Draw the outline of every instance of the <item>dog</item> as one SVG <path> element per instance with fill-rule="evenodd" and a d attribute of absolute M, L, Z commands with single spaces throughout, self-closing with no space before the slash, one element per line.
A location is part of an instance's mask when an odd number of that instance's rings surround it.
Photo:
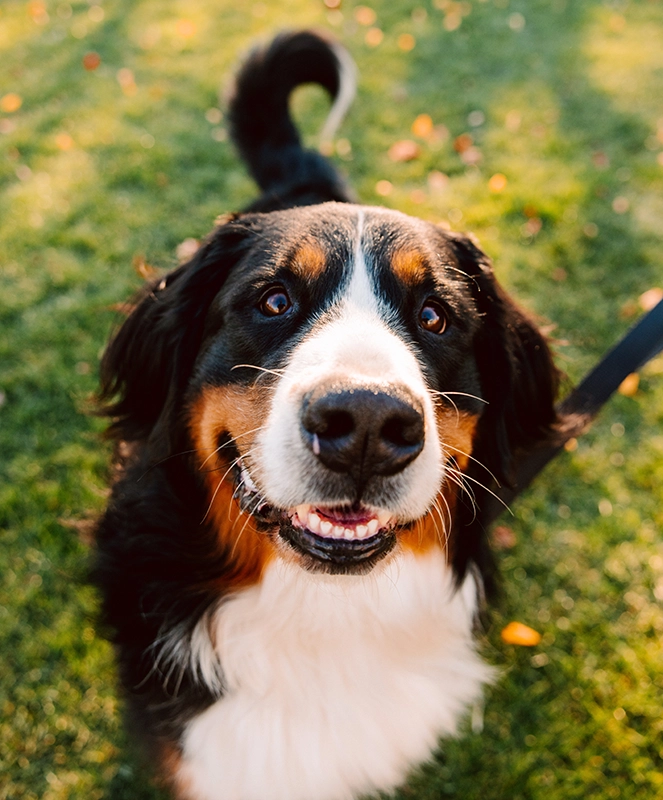
<path fill-rule="evenodd" d="M 435 750 L 441 736 L 453 735 L 466 708 L 478 699 L 492 672 L 475 651 L 472 626 L 496 578 L 486 539 L 484 505 L 499 483 L 511 480 L 516 455 L 554 438 L 559 422 L 554 406 L 560 377 L 543 334 L 497 283 L 490 261 L 471 238 L 385 208 L 359 205 L 329 160 L 303 147 L 288 112 L 288 96 L 300 83 L 319 83 L 334 98 L 330 117 L 338 117 L 353 93 L 353 69 L 346 51 L 320 33 L 285 33 L 251 54 L 238 73 L 228 108 L 231 136 L 263 193 L 249 208 L 221 220 L 190 261 L 148 285 L 101 359 L 101 399 L 117 444 L 112 494 L 97 530 L 95 580 L 101 591 L 103 616 L 115 644 L 131 727 L 149 747 L 158 774 L 180 800 L 349 800 L 375 791 L 390 792 Z"/>

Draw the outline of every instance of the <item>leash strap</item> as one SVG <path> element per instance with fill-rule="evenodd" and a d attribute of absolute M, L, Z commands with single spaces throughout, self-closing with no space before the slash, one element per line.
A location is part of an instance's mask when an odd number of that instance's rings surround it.
<path fill-rule="evenodd" d="M 517 467 L 515 485 L 511 487 L 501 487 L 496 493 L 504 504 L 508 504 L 529 485 L 538 474 L 560 451 L 568 440 L 582 431 L 629 374 L 636 372 L 663 349 L 663 299 L 658 304 L 639 320 L 587 375 L 580 383 L 558 406 L 560 416 L 574 416 L 578 418 L 579 425 L 572 429 L 555 445 L 539 448 L 524 455 Z M 486 508 L 487 525 L 493 522 L 505 507 L 491 498 Z"/>

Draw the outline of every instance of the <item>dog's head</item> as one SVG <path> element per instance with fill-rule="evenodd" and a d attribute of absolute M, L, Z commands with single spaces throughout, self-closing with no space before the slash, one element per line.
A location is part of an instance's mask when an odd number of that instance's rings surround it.
<path fill-rule="evenodd" d="M 117 400 L 109 407 L 116 437 L 142 443 L 145 460 L 154 462 L 192 447 L 208 497 L 201 514 L 236 559 L 260 565 L 277 554 L 297 560 L 309 570 L 362 573 L 393 549 L 444 546 L 462 573 L 468 559 L 470 508 L 480 495 L 479 485 L 508 480 L 514 452 L 548 437 L 555 423 L 554 401 L 558 377 L 542 335 L 496 283 L 489 260 L 469 239 L 393 211 L 335 202 L 262 214 L 245 214 L 220 226 L 190 262 L 151 286 L 110 345 L 102 365 L 102 395 Z"/>

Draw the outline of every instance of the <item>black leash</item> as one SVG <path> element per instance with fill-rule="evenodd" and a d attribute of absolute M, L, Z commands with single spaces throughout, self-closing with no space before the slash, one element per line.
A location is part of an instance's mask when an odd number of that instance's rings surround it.
<path fill-rule="evenodd" d="M 545 466 L 558 454 L 568 440 L 579 434 L 597 414 L 602 406 L 618 388 L 625 378 L 638 370 L 663 349 L 663 299 L 657 305 L 641 318 L 586 376 L 580 383 L 559 405 L 560 417 L 575 416 L 580 424 L 554 445 L 540 448 L 525 455 L 517 466 L 515 486 L 509 487 L 500 487 L 496 492 L 502 503 L 492 499 L 485 509 L 487 524 L 491 524 L 504 509 L 503 503 L 507 505 L 525 489 Z"/>

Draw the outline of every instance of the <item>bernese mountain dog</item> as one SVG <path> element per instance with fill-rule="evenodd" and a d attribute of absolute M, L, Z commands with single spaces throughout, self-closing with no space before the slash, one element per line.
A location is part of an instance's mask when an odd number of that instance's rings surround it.
<path fill-rule="evenodd" d="M 101 399 L 117 444 L 113 492 L 97 530 L 95 580 L 102 593 L 102 611 L 117 652 L 131 727 L 149 746 L 157 771 L 181 800 L 346 800 L 399 786 L 413 766 L 427 759 L 492 677 L 473 644 L 473 621 L 493 578 L 483 507 L 500 482 L 510 481 L 516 455 L 556 436 L 555 403 L 559 375 L 544 337 L 495 280 L 490 261 L 471 238 L 385 208 L 358 205 L 329 160 L 303 147 L 288 111 L 289 94 L 301 83 L 317 82 L 333 96 L 332 121 L 340 116 L 353 95 L 353 65 L 344 49 L 316 32 L 283 33 L 250 56 L 237 76 L 227 112 L 233 139 L 263 194 L 245 211 L 223 218 L 188 263 L 149 284 L 107 348 L 101 366 Z"/>

